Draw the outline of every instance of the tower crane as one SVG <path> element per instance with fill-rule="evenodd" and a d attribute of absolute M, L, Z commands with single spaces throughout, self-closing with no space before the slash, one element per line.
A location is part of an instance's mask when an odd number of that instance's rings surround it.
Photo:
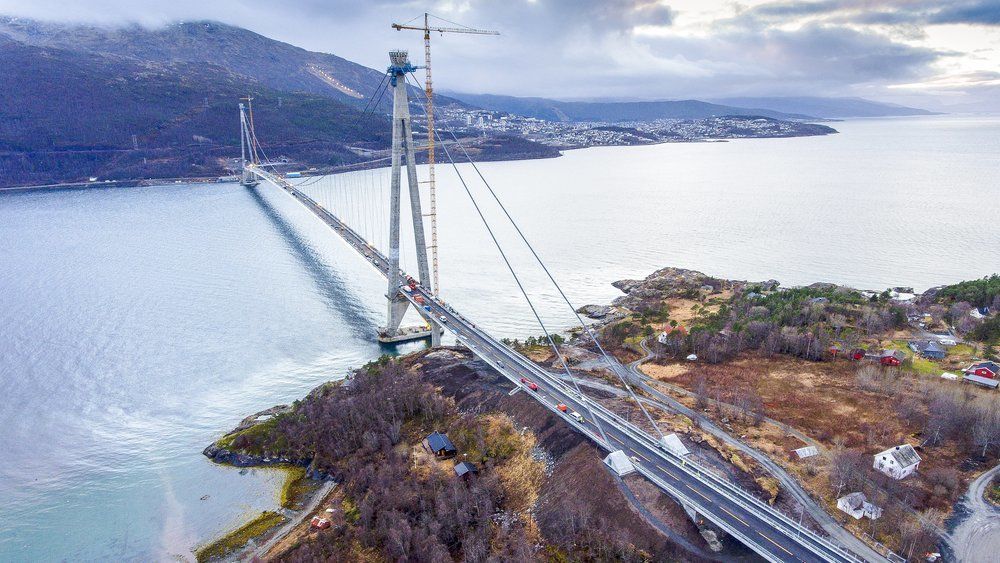
<path fill-rule="evenodd" d="M 425 62 L 425 85 L 427 130 L 428 158 L 429 214 L 431 229 L 432 286 L 435 297 L 439 295 L 438 239 L 437 230 L 435 172 L 435 134 L 430 42 L 431 32 L 472 34 L 483 35 L 499 35 L 498 31 L 482 30 L 468 27 L 434 16 L 457 27 L 431 27 L 430 22 L 430 14 L 423 13 L 423 26 L 394 23 L 390 26 L 398 31 L 407 30 L 424 31 Z"/>

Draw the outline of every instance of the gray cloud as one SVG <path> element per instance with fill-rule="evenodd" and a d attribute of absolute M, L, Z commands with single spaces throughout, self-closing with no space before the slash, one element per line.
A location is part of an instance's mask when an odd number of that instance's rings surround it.
<path fill-rule="evenodd" d="M 730 2 L 719 1 L 719 17 L 704 34 L 636 34 L 636 26 L 651 26 L 668 30 L 678 21 L 678 12 L 657 0 L 469 0 L 460 3 L 449 0 L 371 0 L 364 2 L 341 0 L 288 0 L 280 3 L 261 0 L 174 0 L 167 2 L 128 0 L 92 0 L 86 3 L 55 0 L 0 0 L 0 12 L 48 20 L 114 23 L 131 22 L 152 26 L 179 20 L 215 19 L 310 49 L 330 52 L 375 68 L 384 66 L 388 48 L 405 47 L 418 54 L 422 49 L 420 33 L 392 31 L 388 24 L 417 16 L 425 9 L 474 27 L 501 30 L 501 37 L 434 35 L 435 83 L 440 89 L 560 97 L 609 96 L 639 98 L 676 98 L 763 94 L 874 95 L 889 93 L 883 88 L 893 81 L 914 81 L 937 74 L 932 65 L 953 54 L 904 44 L 899 38 L 919 36 L 922 26 L 940 23 L 988 23 L 996 18 L 998 0 L 960 0 L 944 4 L 927 0 L 859 0 L 781 1 L 745 9 L 735 16 Z M 857 24 L 878 22 L 897 27 L 892 35 L 859 28 Z M 808 22 L 791 31 L 777 25 L 796 21 Z"/>
<path fill-rule="evenodd" d="M 930 25 L 935 24 L 962 24 L 996 26 L 1000 24 L 1000 0 L 951 0 L 945 3 L 938 0 L 791 0 L 763 4 L 745 11 L 743 16 L 761 18 L 769 21 L 780 20 L 790 20 L 808 17 L 824 16 L 832 21 L 887 25 L 908 24 Z"/>

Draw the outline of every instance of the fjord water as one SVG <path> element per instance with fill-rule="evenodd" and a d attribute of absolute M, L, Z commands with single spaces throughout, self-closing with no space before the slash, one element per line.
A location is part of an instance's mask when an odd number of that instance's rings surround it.
<path fill-rule="evenodd" d="M 199 451 L 249 413 L 303 396 L 311 388 L 385 352 L 372 338 L 384 312 L 384 282 L 368 265 L 287 196 L 265 185 L 255 190 L 219 185 L 0 193 L 0 499 L 0 560 L 144 560 L 189 557 L 194 545 L 261 510 L 275 508 L 276 473 L 260 470 L 242 472 L 210 464 Z M 834 123 L 840 134 L 825 137 L 586 149 L 556 159 L 482 164 L 482 169 L 576 303 L 607 302 L 619 293 L 609 283 L 672 264 L 733 278 L 776 278 L 788 285 L 828 280 L 874 290 L 900 284 L 920 288 L 1000 272 L 1000 119 L 943 117 Z M 539 333 L 458 182 L 444 169 L 439 171 L 443 293 L 454 306 L 500 337 Z M 521 272 L 550 326 L 563 329 L 575 323 L 537 269 Z M 529 264 L 508 227 L 496 232 L 518 264 Z M 490 218 L 499 217 L 480 186 L 472 186 Z"/>

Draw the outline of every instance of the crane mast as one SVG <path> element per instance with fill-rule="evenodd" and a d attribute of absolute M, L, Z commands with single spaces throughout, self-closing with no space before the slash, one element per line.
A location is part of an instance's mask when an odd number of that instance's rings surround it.
<path fill-rule="evenodd" d="M 431 63 L 430 34 L 428 13 L 424 13 L 425 76 L 425 86 L 428 153 L 427 159 L 428 169 L 429 203 L 429 213 L 431 232 L 432 275 L 434 296 L 439 298 L 439 266 L 436 203 L 435 160 L 435 137 L 433 94 Z"/>
<path fill-rule="evenodd" d="M 491 35 L 500 35 L 495 31 L 482 30 L 464 27 L 430 27 L 430 13 L 423 13 L 424 25 L 421 27 L 395 23 L 391 26 L 398 31 L 405 30 L 416 30 L 424 32 L 425 68 L 425 88 L 426 108 L 425 113 L 427 122 L 428 178 L 427 182 L 429 189 L 429 214 L 431 233 L 432 287 L 435 297 L 439 296 L 439 270 L 436 198 L 435 163 L 435 147 L 436 141 L 434 119 L 433 92 L 431 60 L 430 35 L 433 30 L 442 33 L 457 33 Z"/>

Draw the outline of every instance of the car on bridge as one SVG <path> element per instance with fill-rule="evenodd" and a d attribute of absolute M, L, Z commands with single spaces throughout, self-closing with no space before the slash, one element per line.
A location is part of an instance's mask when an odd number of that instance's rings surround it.
<path fill-rule="evenodd" d="M 447 318 L 443 315 L 439 316 L 440 323 L 447 323 Z"/>
<path fill-rule="evenodd" d="M 530 389 L 536 392 L 539 388 L 537 384 L 524 377 L 521 378 L 521 383 L 524 384 Z"/>
<path fill-rule="evenodd" d="M 566 413 L 568 409 L 567 405 L 561 403 L 557 405 L 557 409 L 562 412 Z"/>

